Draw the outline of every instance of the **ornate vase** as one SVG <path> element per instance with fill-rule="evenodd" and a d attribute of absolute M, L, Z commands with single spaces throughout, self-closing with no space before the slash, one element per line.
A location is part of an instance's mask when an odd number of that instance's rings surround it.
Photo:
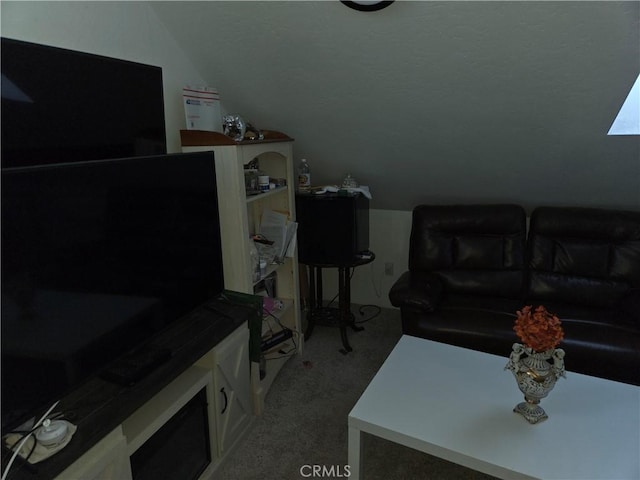
<path fill-rule="evenodd" d="M 563 349 L 552 349 L 542 352 L 537 352 L 519 343 L 514 342 L 508 363 L 505 368 L 511 370 L 516 380 L 520 390 L 524 395 L 525 401 L 518 404 L 513 411 L 523 416 L 529 423 L 534 424 L 542 421 L 548 418 L 547 414 L 539 404 L 541 400 L 546 397 L 553 388 L 559 376 L 565 377 L 564 360 L 565 353 Z"/>

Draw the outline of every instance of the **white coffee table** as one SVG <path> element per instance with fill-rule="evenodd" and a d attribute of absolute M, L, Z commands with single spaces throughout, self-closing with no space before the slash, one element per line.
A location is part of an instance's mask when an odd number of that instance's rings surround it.
<path fill-rule="evenodd" d="M 510 370 L 504 371 L 509 352 L 501 357 L 404 335 L 349 414 L 349 462 L 352 480 L 361 478 L 361 432 L 365 432 L 503 479 L 592 479 L 615 480 L 640 478 L 640 387 L 568 372 L 566 379 L 559 379 L 553 391 L 541 404 L 549 416 L 548 420 L 533 426 L 511 409 L 523 399 Z M 567 353 L 566 366 L 570 371 L 571 359 Z"/>

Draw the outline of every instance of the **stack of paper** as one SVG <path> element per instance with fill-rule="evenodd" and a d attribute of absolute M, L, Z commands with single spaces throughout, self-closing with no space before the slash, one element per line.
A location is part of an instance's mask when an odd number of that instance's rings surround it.
<path fill-rule="evenodd" d="M 298 223 L 289 221 L 287 215 L 282 213 L 276 212 L 269 209 L 265 209 L 262 215 L 260 228 L 260 232 L 266 239 L 274 242 L 273 246 L 276 252 L 275 262 L 282 262 L 285 256 L 292 257 L 295 249 L 297 224 Z"/>

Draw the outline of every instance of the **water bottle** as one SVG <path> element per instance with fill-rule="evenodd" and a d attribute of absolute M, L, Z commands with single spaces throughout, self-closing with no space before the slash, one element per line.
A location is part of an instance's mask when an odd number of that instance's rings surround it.
<path fill-rule="evenodd" d="M 298 169 L 298 190 L 302 192 L 309 191 L 311 187 L 310 176 L 310 168 L 308 164 L 306 159 L 302 159 Z"/>

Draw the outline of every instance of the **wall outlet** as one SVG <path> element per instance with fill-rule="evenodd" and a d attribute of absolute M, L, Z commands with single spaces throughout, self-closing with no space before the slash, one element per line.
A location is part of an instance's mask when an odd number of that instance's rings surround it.
<path fill-rule="evenodd" d="M 394 273 L 394 266 L 393 262 L 386 262 L 384 266 L 384 272 L 386 276 L 392 276 Z"/>

